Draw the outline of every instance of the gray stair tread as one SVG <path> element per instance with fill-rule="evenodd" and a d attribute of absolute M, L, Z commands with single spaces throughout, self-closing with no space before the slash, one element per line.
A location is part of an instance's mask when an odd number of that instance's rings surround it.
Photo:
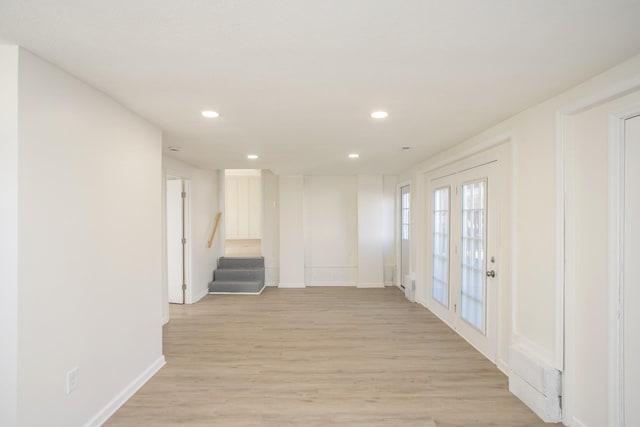
<path fill-rule="evenodd" d="M 252 281 L 221 280 L 216 280 L 209 283 L 209 288 L 210 292 L 248 292 L 255 293 L 260 291 L 264 286 L 263 281 L 256 280 Z"/>
<path fill-rule="evenodd" d="M 263 282 L 265 278 L 264 270 L 237 270 L 217 269 L 214 274 L 214 281 L 236 281 L 240 282 L 253 281 L 259 281 Z"/>
<path fill-rule="evenodd" d="M 264 257 L 221 257 L 219 260 L 219 268 L 224 269 L 255 269 L 264 268 Z"/>

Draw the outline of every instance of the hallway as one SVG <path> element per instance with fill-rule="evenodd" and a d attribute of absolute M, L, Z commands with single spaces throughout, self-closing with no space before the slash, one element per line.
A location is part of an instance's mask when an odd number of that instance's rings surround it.
<path fill-rule="evenodd" d="M 164 349 L 167 365 L 107 422 L 107 426 L 155 425 L 210 426 L 333 425 L 392 426 L 541 426 L 546 425 L 507 390 L 507 378 L 493 365 L 423 307 L 408 302 L 397 288 L 361 289 L 350 287 L 290 289 L 267 288 L 261 296 L 209 295 L 197 304 L 189 306 L 171 305 L 171 322 L 164 328 Z"/>

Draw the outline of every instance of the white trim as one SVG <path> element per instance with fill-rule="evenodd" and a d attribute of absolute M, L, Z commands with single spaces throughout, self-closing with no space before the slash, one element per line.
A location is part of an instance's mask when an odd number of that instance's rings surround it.
<path fill-rule="evenodd" d="M 558 112 L 556 116 L 556 202 L 555 235 L 555 285 L 555 353 L 554 366 L 562 372 L 564 369 L 564 346 L 565 324 L 565 272 L 566 268 L 565 261 L 565 196 L 566 192 L 565 161 L 565 134 L 567 117 Z"/>
<path fill-rule="evenodd" d="M 198 294 L 195 295 L 192 300 L 191 303 L 195 303 L 197 302 L 206 296 L 209 292 L 208 287 L 206 288 Z"/>
<path fill-rule="evenodd" d="M 608 241 L 608 256 L 609 322 L 609 424 L 624 427 L 624 327 L 624 266 L 625 180 L 625 120 L 640 114 L 640 103 L 615 112 L 609 115 L 609 180 Z"/>
<path fill-rule="evenodd" d="M 402 286 L 402 277 L 401 279 L 402 271 L 401 240 L 402 228 L 401 221 L 402 223 L 401 200 L 401 191 L 402 187 L 409 186 L 410 193 L 412 189 L 412 180 L 410 179 L 396 184 L 395 211 L 395 238 L 396 260 L 396 266 L 394 271 L 393 284 L 400 289 L 404 289 Z M 411 226 L 412 222 L 410 222 L 410 234 L 411 232 Z M 411 270 L 411 265 L 409 265 L 409 270 Z M 410 241 L 411 239 L 411 233 L 410 235 Z"/>
<path fill-rule="evenodd" d="M 358 288 L 384 288 L 385 286 L 385 284 L 381 282 L 379 283 L 359 283 L 355 286 Z"/>
<path fill-rule="evenodd" d="M 529 358 L 536 359 L 548 365 L 557 369 L 557 367 L 552 363 L 554 359 L 552 353 L 543 347 L 535 343 L 521 335 L 515 332 L 512 332 L 512 340 L 511 338 L 512 345 L 516 345 L 520 347 Z"/>
<path fill-rule="evenodd" d="M 566 270 L 565 213 L 565 188 L 566 184 L 565 163 L 565 150 L 567 137 L 565 133 L 567 121 L 571 116 L 596 107 L 604 103 L 621 97 L 640 89 L 640 75 L 604 89 L 593 95 L 560 109 L 556 113 L 556 252 L 556 269 L 555 273 L 556 287 L 556 316 L 562 314 L 562 318 L 556 317 L 556 367 L 564 371 L 565 347 L 565 316 L 566 304 L 565 297 L 567 286 Z M 610 407 L 618 407 L 618 412 L 609 411 L 610 420 L 620 416 L 620 410 L 619 405 L 614 403 L 614 399 L 620 400 L 619 390 L 620 384 L 611 374 L 618 375 L 619 363 L 618 358 L 619 348 L 611 348 L 612 345 L 621 345 L 611 341 L 618 338 L 616 311 L 611 312 L 612 294 L 614 303 L 617 292 L 611 289 L 612 283 L 612 276 L 617 273 L 613 270 L 619 260 L 612 261 L 611 249 L 615 247 L 615 243 L 612 244 L 612 234 L 617 232 L 611 228 L 619 226 L 610 222 L 608 231 L 610 248 L 608 261 L 609 271 L 609 341 L 609 403 Z M 609 160 L 609 221 L 620 221 L 619 217 L 612 213 L 612 203 L 620 203 L 614 198 L 619 198 L 621 194 L 613 194 L 612 191 L 619 191 L 619 187 L 614 190 L 612 179 L 620 179 L 612 174 L 613 169 L 611 156 L 619 154 L 610 145 L 615 142 L 611 138 L 620 138 L 619 129 L 615 131 L 615 126 L 610 123 Z M 571 375 L 563 375 L 564 402 L 563 413 L 563 419 L 575 425 L 577 421 L 572 415 L 572 392 Z M 638 105 L 612 115 L 620 119 L 638 110 Z"/>
<path fill-rule="evenodd" d="M 578 418 L 574 417 L 572 419 L 571 426 L 574 427 L 588 427 L 587 424 L 579 420 Z M 617 427 L 619 427 L 618 425 Z"/>
<path fill-rule="evenodd" d="M 556 269 L 555 273 L 556 289 L 556 319 L 555 342 L 556 346 L 555 353 L 555 367 L 560 370 L 564 370 L 565 307 L 565 292 L 566 288 L 565 277 L 565 188 L 566 182 L 565 169 L 566 123 L 570 116 L 577 114 L 619 97 L 640 89 L 640 75 L 634 77 L 612 86 L 560 109 L 556 113 L 556 240 Z"/>
<path fill-rule="evenodd" d="M 510 369 L 509 382 L 509 390 L 521 400 L 539 416 L 544 422 L 559 422 L 562 418 L 560 397 L 561 395 L 561 373 L 555 368 L 533 355 L 529 354 L 527 350 L 514 343 L 509 350 Z"/>
<path fill-rule="evenodd" d="M 162 326 L 166 325 L 170 320 L 170 315 L 168 311 L 166 315 L 162 317 Z"/>
<path fill-rule="evenodd" d="M 208 294 L 215 295 L 259 295 L 263 292 L 266 287 L 266 285 L 262 285 L 264 286 L 257 292 L 217 292 L 219 291 L 212 292 L 208 292 Z"/>
<path fill-rule="evenodd" d="M 499 370 L 508 377 L 510 373 L 510 368 L 508 362 L 501 358 L 497 358 L 496 365 Z"/>
<path fill-rule="evenodd" d="M 623 244 L 624 208 L 624 119 L 614 115 L 609 115 L 609 194 L 608 255 L 609 326 L 609 425 L 624 427 L 624 410 L 623 406 L 624 388 L 622 350 L 624 326 L 622 298 L 623 286 L 622 268 Z"/>
<path fill-rule="evenodd" d="M 291 289 L 295 288 L 297 289 L 304 288 L 306 287 L 305 283 L 282 283 L 282 282 L 278 284 L 278 288 L 291 288 Z"/>
<path fill-rule="evenodd" d="M 515 138 L 515 131 L 511 130 L 496 135 L 490 138 L 485 139 L 477 143 L 442 160 L 437 161 L 422 168 L 416 171 L 417 175 L 423 174 L 424 175 L 429 174 L 438 170 L 467 159 L 467 158 L 481 154 L 491 149 L 514 140 Z"/>
<path fill-rule="evenodd" d="M 136 378 L 119 393 L 104 407 L 83 425 L 86 427 L 98 427 L 102 425 L 123 405 L 150 379 L 166 364 L 165 357 L 161 355 L 147 368 Z"/>

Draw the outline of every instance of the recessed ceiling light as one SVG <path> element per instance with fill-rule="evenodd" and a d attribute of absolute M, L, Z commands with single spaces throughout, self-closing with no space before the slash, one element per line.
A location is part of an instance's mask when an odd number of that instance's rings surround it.
<path fill-rule="evenodd" d="M 253 159 L 258 159 L 258 155 L 252 154 L 250 154 L 246 156 L 248 157 L 246 158 L 250 159 L 255 160 Z"/>
<path fill-rule="evenodd" d="M 389 114 L 385 111 L 376 111 L 370 114 L 372 118 L 380 119 L 388 117 Z"/>
<path fill-rule="evenodd" d="M 182 148 L 178 146 L 168 146 L 168 149 L 173 152 L 177 152 L 181 150 Z"/>
<path fill-rule="evenodd" d="M 412 148 L 409 146 L 402 146 L 402 150 L 409 150 Z"/>
<path fill-rule="evenodd" d="M 353 153 L 351 154 L 349 154 L 348 157 L 353 159 L 358 158 L 359 158 L 359 154 Z"/>
<path fill-rule="evenodd" d="M 214 111 L 206 110 L 201 112 L 202 116 L 206 117 L 207 118 L 215 118 L 219 117 L 219 113 Z"/>

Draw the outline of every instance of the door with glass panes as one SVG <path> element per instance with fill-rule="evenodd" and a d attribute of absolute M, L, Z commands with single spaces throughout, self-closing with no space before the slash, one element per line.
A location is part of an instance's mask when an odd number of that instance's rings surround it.
<path fill-rule="evenodd" d="M 431 218 L 431 253 L 430 304 L 434 312 L 488 358 L 494 362 L 497 350 L 496 328 L 497 308 L 497 286 L 499 278 L 497 267 L 497 242 L 498 220 L 497 216 L 498 194 L 495 178 L 497 163 L 493 162 L 430 180 L 429 191 Z"/>

